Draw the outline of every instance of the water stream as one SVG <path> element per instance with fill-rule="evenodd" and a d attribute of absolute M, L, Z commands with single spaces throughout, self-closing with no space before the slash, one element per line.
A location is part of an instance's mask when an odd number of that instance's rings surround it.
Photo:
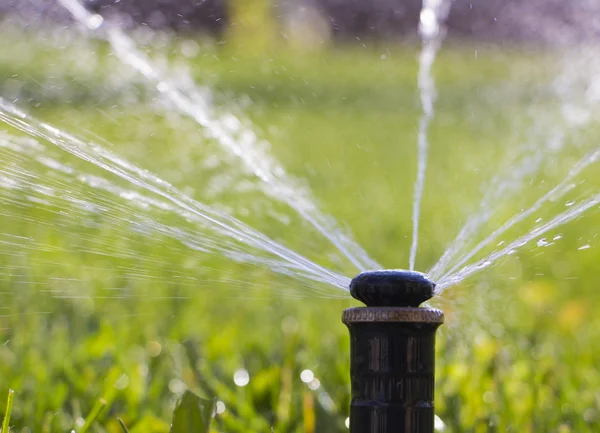
<path fill-rule="evenodd" d="M 508 231 L 553 202 L 558 202 L 586 179 L 580 175 L 600 162 L 600 147 L 585 137 L 585 131 L 593 125 L 593 119 L 597 116 L 600 100 L 596 91 L 600 66 L 594 55 L 584 50 L 573 56 L 565 55 L 564 64 L 560 67 L 561 71 L 553 81 L 552 89 L 560 109 L 558 114 L 549 115 L 547 110 L 543 110 L 533 103 L 533 127 L 525 134 L 527 141 L 521 143 L 509 156 L 508 164 L 494 176 L 485 189 L 478 210 L 469 215 L 454 239 L 428 273 L 443 286 L 459 283 L 476 270 L 488 267 L 492 262 L 515 251 L 515 246 L 523 246 L 534 238 L 524 235 L 512 244 L 512 248 L 502 249 L 503 254 L 498 255 L 498 251 L 491 253 L 489 257 L 479 260 L 473 265 L 468 265 L 469 261 Z M 562 180 L 544 193 L 534 202 L 507 219 L 473 246 L 471 243 L 499 211 L 526 187 L 531 178 L 543 170 L 544 165 L 556 158 L 563 158 L 562 153 L 570 150 L 579 154 L 579 147 L 589 149 L 571 168 Z M 548 230 L 569 221 L 578 214 L 593 207 L 594 199 L 584 197 L 580 203 L 591 202 L 590 207 L 582 205 L 575 215 L 571 214 L 572 208 L 557 216 Z M 583 139 L 568 138 L 572 133 L 583 132 Z M 595 185 L 589 194 L 594 195 L 599 189 Z M 565 201 L 568 207 L 574 205 L 576 201 Z M 536 227 L 529 233 L 535 233 L 544 225 Z M 563 220 L 561 216 L 570 216 Z"/>
<path fill-rule="evenodd" d="M 164 73 L 146 56 L 137 48 L 133 40 L 124 33 L 121 29 L 106 22 L 100 16 L 90 13 L 76 0 L 60 0 L 78 22 L 108 41 L 119 60 L 142 74 L 157 89 L 159 98 L 164 98 L 181 113 L 191 118 L 208 131 L 210 137 L 214 138 L 231 154 L 239 158 L 246 169 L 258 179 L 265 194 L 274 199 L 285 203 L 311 224 L 337 248 L 360 270 L 381 267 L 361 247 L 339 228 L 333 218 L 321 212 L 308 190 L 289 177 L 284 168 L 259 146 L 259 139 L 253 131 L 245 126 L 248 122 L 242 121 L 231 113 L 219 117 L 212 108 L 209 102 L 209 95 L 197 88 L 190 76 L 176 80 Z"/>
<path fill-rule="evenodd" d="M 463 271 L 457 273 L 457 270 L 463 266 L 480 251 L 497 239 L 503 234 L 513 227 L 538 211 L 549 201 L 556 201 L 560 199 L 575 187 L 574 180 L 583 171 L 589 166 L 597 162 L 600 158 L 600 148 L 586 155 L 570 170 L 566 178 L 541 197 L 529 208 L 513 216 L 479 243 L 467 253 L 461 257 L 457 263 L 450 268 L 444 275 L 437 279 L 441 282 L 458 278 L 457 282 L 463 280 L 459 276 Z M 569 221 L 572 217 L 563 221 L 559 216 L 556 225 L 547 229 L 546 231 L 564 222 Z M 583 206 L 582 212 L 589 207 Z M 487 263 L 488 259 L 484 259 L 482 263 Z M 435 275 L 436 270 L 432 270 L 432 275 Z M 531 233 L 537 233 L 536 229 Z"/>
<path fill-rule="evenodd" d="M 421 206 L 425 184 L 429 147 L 428 130 L 434 115 L 434 107 L 436 96 L 435 80 L 432 74 L 432 68 L 438 51 L 446 34 L 444 24 L 450 9 L 451 2 L 447 0 L 424 0 L 420 15 L 419 28 L 423 46 L 419 58 L 418 84 L 422 109 L 422 115 L 419 121 L 417 146 L 418 154 L 417 176 L 414 188 L 413 205 L 413 230 L 409 261 L 409 269 L 414 271 L 418 247 L 419 225 Z"/>
<path fill-rule="evenodd" d="M 238 261 L 253 261 L 268 266 L 278 272 L 327 283 L 347 291 L 348 279 L 324 268 L 276 242 L 231 216 L 190 198 L 165 181 L 108 151 L 97 143 L 86 142 L 49 124 L 39 121 L 6 101 L 0 99 L 0 120 L 11 126 L 32 136 L 49 142 L 66 152 L 105 170 L 159 198 L 159 200 L 142 196 L 134 192 L 121 189 L 102 179 L 94 178 L 79 178 L 89 185 L 144 204 L 177 213 L 182 217 L 202 224 L 213 232 L 216 238 L 204 238 L 185 231 L 180 233 L 173 227 L 154 227 L 160 231 L 175 237 L 189 246 L 195 244 L 197 249 L 212 253 L 220 253 Z M 6 184 L 10 185 L 20 179 L 21 174 L 9 166 L 0 171 Z M 240 244 L 268 253 L 272 258 L 263 258 L 245 252 L 239 248 Z M 3 147 L 19 151 L 18 143 L 14 141 L 6 141 Z M 58 167 L 58 163 L 41 159 L 46 165 Z M 63 171 L 72 172 L 72 168 L 61 166 Z M 232 241 L 223 243 L 219 241 L 223 237 Z"/>
<path fill-rule="evenodd" d="M 0 121 L 28 135 L 31 140 L 5 132 L 0 137 L 0 153 L 3 163 L 0 167 L 0 201 L 19 206 L 19 196 L 15 191 L 29 191 L 28 200 L 41 203 L 59 213 L 61 206 L 68 208 L 70 219 L 86 219 L 90 213 L 101 212 L 125 240 L 129 238 L 128 230 L 149 236 L 160 235 L 174 240 L 205 257 L 220 256 L 238 262 L 267 268 L 305 284 L 291 295 L 300 295 L 310 290 L 324 296 L 337 296 L 319 288 L 320 284 L 341 289 L 338 294 L 345 296 L 350 278 L 311 260 L 227 213 L 194 199 L 156 175 L 109 151 L 106 147 L 36 118 L 13 103 L 0 98 Z M 291 176 L 265 149 L 249 121 L 227 112 L 223 114 L 213 106 L 205 90 L 197 86 L 191 76 L 175 79 L 152 61 L 122 29 L 89 12 L 76 0 L 59 0 L 86 30 L 86 36 L 105 39 L 120 62 L 136 71 L 163 102 L 198 125 L 230 155 L 234 156 L 255 180 L 262 193 L 292 210 L 329 242 L 358 270 L 382 268 L 333 218 L 322 211 L 310 190 Z M 529 244 L 555 228 L 570 221 L 599 204 L 600 198 L 596 185 L 546 222 L 537 221 L 532 229 L 526 229 L 513 240 L 504 240 L 483 258 L 477 257 L 495 242 L 549 204 L 562 199 L 580 183 L 582 173 L 600 162 L 600 149 L 596 146 L 586 152 L 563 178 L 531 204 L 508 218 L 476 242 L 477 236 L 506 201 L 520 191 L 529 177 L 540 171 L 549 158 L 567 146 L 566 132 L 589 125 L 595 111 L 589 107 L 584 107 L 590 114 L 585 121 L 570 125 L 568 113 L 563 116 L 565 123 L 546 133 L 548 140 L 540 140 L 536 133 L 512 155 L 507 171 L 496 174 L 484 191 L 478 211 L 469 215 L 455 238 L 430 270 L 431 277 L 438 282 L 438 294 Z M 410 247 L 409 268 L 414 270 L 419 246 L 419 231 L 429 152 L 429 128 L 435 113 L 436 91 L 432 68 L 445 34 L 444 22 L 449 12 L 450 1 L 424 0 L 420 21 L 420 33 L 423 41 L 419 61 L 418 83 L 422 110 L 417 133 L 417 174 L 413 192 L 412 213 L 412 239 Z M 47 143 L 95 168 L 102 168 L 104 175 L 95 175 L 53 158 Z M 126 259 L 137 256 L 135 251 L 102 244 L 102 239 L 90 239 L 91 245 L 86 252 L 100 255 L 105 248 L 115 257 Z M 53 177 L 41 177 L 26 170 L 26 160 L 33 160 L 53 173 Z M 0 244 L 8 247 L 23 244 L 20 235 L 2 232 L 0 236 Z M 133 277 L 156 264 L 151 257 L 142 257 L 142 268 L 130 270 Z M 54 251 L 51 245 L 29 239 L 25 248 Z M 153 217 L 153 211 L 177 217 L 177 223 Z M 75 182 L 83 187 L 83 193 L 75 194 L 68 188 Z M 539 128 L 545 131 L 550 120 L 539 115 Z M 123 217 L 119 203 L 124 200 L 127 204 L 128 217 Z M 1 216 L 18 219 L 24 216 L 6 211 Z M 194 278 L 182 274 L 190 285 L 198 283 Z M 47 221 L 38 218 L 35 223 L 43 226 Z M 177 248 L 165 244 L 175 255 Z M 562 92 L 567 86 L 562 82 L 559 87 Z M 567 93 L 564 107 L 570 101 Z"/>
<path fill-rule="evenodd" d="M 488 256 L 472 264 L 465 266 L 458 271 L 450 272 L 439 281 L 436 287 L 436 293 L 441 293 L 448 287 L 458 284 L 476 272 L 480 271 L 490 266 L 499 259 L 508 255 L 515 253 L 517 249 L 523 247 L 532 241 L 540 237 L 549 231 L 571 221 L 584 212 L 597 206 L 600 202 L 600 194 L 595 194 L 584 199 L 553 218 L 549 221 L 543 224 L 538 226 L 528 233 L 516 239 L 500 249 L 495 251 Z"/>

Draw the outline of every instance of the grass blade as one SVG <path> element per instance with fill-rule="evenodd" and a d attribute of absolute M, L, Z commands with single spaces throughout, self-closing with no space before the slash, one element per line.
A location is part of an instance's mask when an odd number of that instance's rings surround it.
<path fill-rule="evenodd" d="M 212 419 L 215 412 L 215 401 L 200 398 L 188 390 L 186 390 L 175 408 L 170 433 L 208 433 Z"/>
<path fill-rule="evenodd" d="M 2 433 L 7 433 L 9 432 L 10 418 L 12 410 L 14 395 L 14 390 L 10 389 L 8 393 L 7 407 L 6 408 L 4 419 L 2 425 Z"/>
<path fill-rule="evenodd" d="M 97 419 L 100 412 L 104 409 L 107 404 L 106 400 L 100 397 L 96 402 L 86 420 L 84 425 L 78 433 L 87 433 L 91 426 L 93 422 Z"/>
<path fill-rule="evenodd" d="M 125 424 L 121 418 L 117 418 L 120 425 L 124 433 L 129 433 L 129 431 Z"/>

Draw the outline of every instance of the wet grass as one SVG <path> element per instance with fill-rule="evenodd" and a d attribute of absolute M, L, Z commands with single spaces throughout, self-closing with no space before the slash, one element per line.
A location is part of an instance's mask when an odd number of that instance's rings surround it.
<path fill-rule="evenodd" d="M 122 431 L 120 418 L 131 432 L 168 432 L 175 401 L 186 388 L 221 402 L 224 411 L 216 415 L 213 432 L 344 432 L 349 403 L 347 331 L 340 321 L 341 309 L 354 304 L 350 299 L 313 298 L 300 282 L 276 275 L 265 268 L 236 264 L 222 257 L 207 257 L 166 236 L 131 231 L 134 207 L 123 198 L 100 196 L 116 205 L 108 214 L 77 214 L 65 203 L 63 208 L 28 200 L 33 191 L 18 191 L 15 200 L 1 204 L 0 233 L 22 237 L 0 245 L 0 285 L 1 303 L 0 389 L 16 391 L 10 422 L 14 431 Z M 216 101 L 225 109 L 242 106 L 283 166 L 313 189 L 318 205 L 350 228 L 361 245 L 386 267 L 403 267 L 407 263 L 419 109 L 416 87 L 416 47 L 341 48 L 332 52 L 299 54 L 278 51 L 254 58 L 222 47 L 207 48 L 189 62 L 194 78 L 217 89 Z M 545 237 L 563 236 L 548 247 L 530 245 L 446 293 L 435 303 L 446 311 L 449 322 L 439 332 L 436 411 L 448 432 L 594 432 L 600 420 L 600 336 L 598 278 L 598 208 Z M 207 166 L 206 159 L 225 156 L 194 122 L 172 113 L 166 117 L 148 88 L 123 76 L 121 92 L 109 91 L 120 78 L 109 58 L 87 75 L 60 76 L 80 54 L 83 59 L 99 47 L 94 43 L 60 55 L 66 62 L 48 74 L 42 67 L 53 51 L 37 41 L 24 46 L 44 52 L 21 62 L 2 61 L 0 82 L 18 81 L 17 104 L 61 129 L 103 142 L 117 153 L 168 180 L 198 199 L 223 208 L 302 254 L 352 277 L 356 270 L 332 257 L 336 250 L 286 208 L 252 189 L 239 190 L 248 177 L 235 161 Z M 477 211 L 482 190 L 496 173 L 506 179 L 521 159 L 511 160 L 527 142 L 542 143 L 558 135 L 557 100 L 547 88 L 549 69 L 539 71 L 542 60 L 522 53 L 470 48 L 448 47 L 436 67 L 439 86 L 438 112 L 431 129 L 431 159 L 424 202 L 419 267 L 425 270 L 436 262 L 467 216 Z M 566 149 L 549 158 L 511 195 L 498 197 L 498 212 L 484 229 L 484 235 L 560 181 L 579 156 L 597 145 L 598 125 L 565 131 Z M 531 230 L 537 217 L 546 220 L 565 208 L 564 203 L 598 190 L 600 177 L 593 167 L 579 178 L 587 180 L 564 199 L 550 205 L 503 238 L 508 241 Z M 18 164 L 44 186 L 64 178 L 24 158 Z M 85 171 L 103 172 L 45 145 L 55 158 Z M 251 380 L 243 388 L 233 383 L 236 370 L 247 369 Z M 312 370 L 320 382 L 309 387 L 299 376 L 304 369 Z M 87 192 L 75 181 L 64 192 L 81 199 Z M 171 215 L 148 213 L 162 223 L 185 224 Z M 298 300 L 283 289 L 293 288 L 306 297 Z M 13 136 L 23 135 L 5 126 L 1 128 Z M 63 91 L 51 87 L 59 80 Z"/>

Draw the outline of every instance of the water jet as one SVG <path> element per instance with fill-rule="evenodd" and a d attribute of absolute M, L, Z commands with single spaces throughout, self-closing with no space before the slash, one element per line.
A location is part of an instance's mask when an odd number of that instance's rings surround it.
<path fill-rule="evenodd" d="M 434 392 L 435 332 L 444 320 L 443 312 L 437 309 L 418 306 L 434 296 L 435 284 L 425 275 L 419 272 L 398 270 L 379 270 L 359 273 L 350 283 L 350 291 L 352 296 L 367 306 L 348 308 L 343 312 L 342 321 L 349 328 L 351 357 L 350 364 L 351 388 L 350 433 L 434 433 Z"/>

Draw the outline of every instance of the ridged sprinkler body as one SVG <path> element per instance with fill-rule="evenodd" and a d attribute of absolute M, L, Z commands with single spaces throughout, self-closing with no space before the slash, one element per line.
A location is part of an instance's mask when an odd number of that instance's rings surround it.
<path fill-rule="evenodd" d="M 344 311 L 342 320 L 349 327 L 351 342 L 351 378 L 352 396 L 350 418 L 350 433 L 434 433 L 434 368 L 435 332 L 443 320 L 443 313 L 438 309 L 417 307 L 434 296 L 435 284 L 423 274 L 411 271 L 391 270 L 362 272 L 351 281 L 350 290 L 353 297 L 365 303 L 366 307 L 351 308 Z"/>

